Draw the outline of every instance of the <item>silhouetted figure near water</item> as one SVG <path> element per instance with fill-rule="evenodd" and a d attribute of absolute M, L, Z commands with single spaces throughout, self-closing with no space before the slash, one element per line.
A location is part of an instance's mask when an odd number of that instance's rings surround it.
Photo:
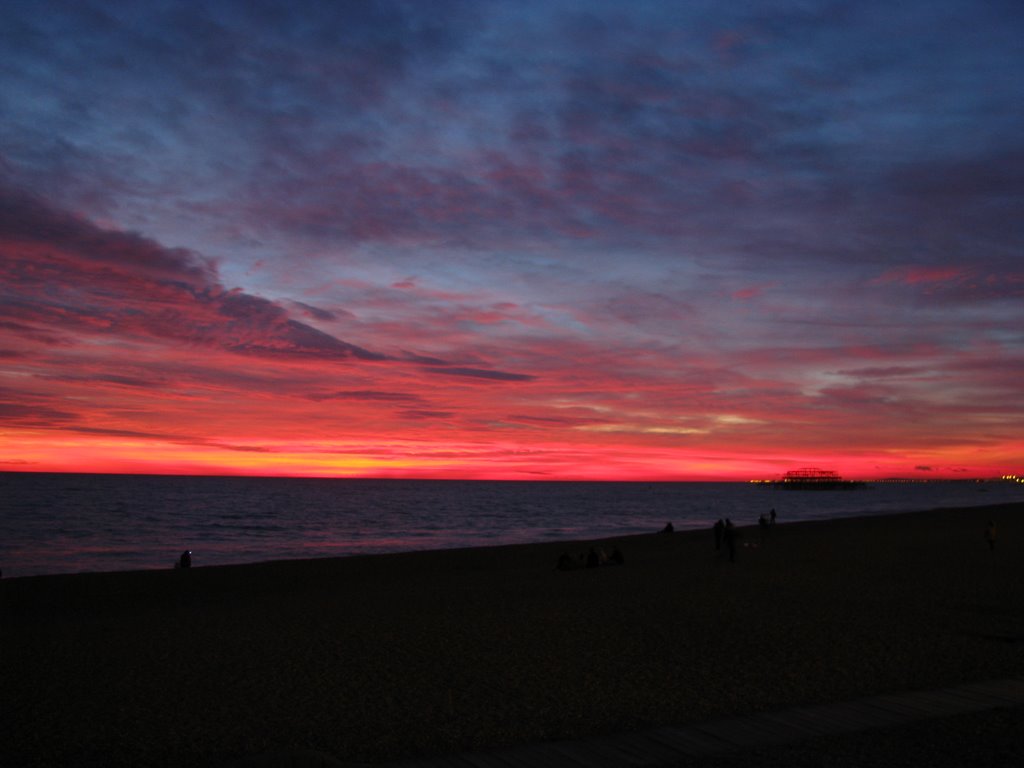
<path fill-rule="evenodd" d="M 776 520 L 776 512 L 775 508 L 772 508 L 769 514 L 769 526 L 774 527 Z"/>
<path fill-rule="evenodd" d="M 718 519 L 713 527 L 714 532 L 715 546 L 716 551 L 721 550 L 725 526 L 725 525 L 722 519 Z"/>
<path fill-rule="evenodd" d="M 179 568 L 183 569 L 190 568 L 192 563 L 192 558 L 190 550 L 185 550 L 181 555 L 179 559 Z"/>
<path fill-rule="evenodd" d="M 672 523 L 668 522 L 662 530 L 661 533 L 674 533 L 674 527 Z"/>
<path fill-rule="evenodd" d="M 735 562 L 735 554 L 737 533 L 730 519 L 726 518 L 724 526 L 723 537 L 729 556 L 730 562 Z"/>
<path fill-rule="evenodd" d="M 996 538 L 996 526 L 994 521 L 989 521 L 984 534 L 985 539 L 989 545 L 990 551 L 994 551 Z"/>

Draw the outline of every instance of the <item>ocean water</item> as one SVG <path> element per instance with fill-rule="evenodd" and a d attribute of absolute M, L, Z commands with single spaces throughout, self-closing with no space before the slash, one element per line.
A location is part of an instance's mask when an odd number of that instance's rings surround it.
<path fill-rule="evenodd" d="M 20 473 L 0 473 L 0 567 L 5 577 L 46 574 L 170 568 L 184 549 L 191 549 L 195 566 L 530 542 L 595 538 L 658 531 L 669 521 L 679 530 L 709 527 L 718 517 L 729 517 L 738 525 L 755 524 L 759 515 L 775 507 L 780 522 L 1024 501 L 1024 485 L 1000 482 L 869 483 L 863 490 L 787 492 L 749 483 L 647 483 L 453 481 L 150 476 Z"/>

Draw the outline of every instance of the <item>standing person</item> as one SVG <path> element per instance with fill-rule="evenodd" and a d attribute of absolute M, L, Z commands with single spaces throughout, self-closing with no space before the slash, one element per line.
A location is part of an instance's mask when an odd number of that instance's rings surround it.
<path fill-rule="evenodd" d="M 774 527 L 776 520 L 776 512 L 775 508 L 772 508 L 769 514 L 769 526 Z"/>
<path fill-rule="evenodd" d="M 730 518 L 726 518 L 723 531 L 723 537 L 729 556 L 730 562 L 735 562 L 736 532 Z"/>
<path fill-rule="evenodd" d="M 192 558 L 190 550 L 185 550 L 181 555 L 179 559 L 179 567 L 183 569 L 190 568 L 192 563 Z"/>
<path fill-rule="evenodd" d="M 722 543 L 725 525 L 721 518 L 716 521 L 713 527 L 714 532 L 715 546 L 716 551 L 721 550 Z"/>

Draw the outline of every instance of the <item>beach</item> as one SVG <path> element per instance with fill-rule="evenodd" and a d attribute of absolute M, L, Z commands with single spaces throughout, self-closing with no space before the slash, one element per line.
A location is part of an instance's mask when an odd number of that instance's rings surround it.
<path fill-rule="evenodd" d="M 343 761 L 378 762 L 609 733 L 1024 674 L 1024 504 L 775 525 L 763 535 L 756 527 L 740 528 L 735 563 L 715 547 L 712 531 L 639 535 L 595 542 L 564 542 L 217 567 L 0 579 L 0 671 L 3 694 L 1 765 L 223 765 L 247 755 L 314 748 Z M 557 570 L 559 555 L 583 556 L 594 546 L 623 552 L 623 565 Z M 994 551 L 983 538 L 989 519 L 998 525 Z"/>

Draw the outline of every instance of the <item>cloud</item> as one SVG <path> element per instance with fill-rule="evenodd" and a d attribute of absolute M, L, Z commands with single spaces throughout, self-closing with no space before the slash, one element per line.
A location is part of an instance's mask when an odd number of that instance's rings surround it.
<path fill-rule="evenodd" d="M 870 282 L 880 284 L 897 282 L 909 285 L 940 283 L 952 281 L 962 281 L 970 271 L 962 267 L 926 266 L 904 266 L 890 269 Z"/>
<path fill-rule="evenodd" d="M 423 370 L 429 373 L 450 376 L 475 378 L 495 381 L 522 382 L 535 380 L 536 376 L 492 370 L 463 367 L 424 367 Z"/>
<path fill-rule="evenodd" d="M 7 331 L 28 341 L 46 346 L 71 346 L 74 342 L 70 336 L 54 334 L 25 323 L 6 320 L 8 321 L 0 321 L 0 330 Z M 0 269 L 3 269 L 3 253 L 0 249 Z"/>
<path fill-rule="evenodd" d="M 524 414 L 510 414 L 505 417 L 504 423 L 522 425 L 541 429 L 579 428 L 607 424 L 607 419 L 599 416 L 595 413 L 581 416 L 559 416 Z"/>
<path fill-rule="evenodd" d="M 311 319 L 321 321 L 331 321 L 337 319 L 338 313 L 334 311 L 330 311 L 307 304 L 303 302 L 293 300 L 289 302 L 289 305 L 294 307 Z"/>
<path fill-rule="evenodd" d="M 225 2 L 169 7 L 84 0 L 36 10 L 15 2 L 0 28 L 0 177 L 0 351 L 7 378 L 38 397 L 4 397 L 12 423 L 93 428 L 96 444 L 210 434 L 187 445 L 257 453 L 295 439 L 304 451 L 344 435 L 370 443 L 392 433 L 412 440 L 580 437 L 579 426 L 632 431 L 587 434 L 612 458 L 701 429 L 768 454 L 788 442 L 945 446 L 968 435 L 982 442 L 1018 426 L 1022 301 L 1021 134 L 1019 12 L 1007 4 L 844 4 L 530 3 L 309 3 Z"/>
<path fill-rule="evenodd" d="M 135 439 L 183 442 L 190 444 L 203 443 L 204 441 L 198 441 L 190 439 L 184 439 L 180 436 L 167 433 L 154 432 L 107 427 L 97 427 L 78 425 L 72 425 L 64 428 L 68 431 L 89 435 L 97 435 L 109 437 L 122 437 Z"/>
<path fill-rule="evenodd" d="M 78 418 L 75 413 L 41 404 L 30 404 L 15 402 L 6 402 L 0 401 L 0 420 L 9 425 L 16 425 L 24 427 L 63 427 Z"/>
<path fill-rule="evenodd" d="M 333 400 L 348 400 L 393 403 L 424 403 L 424 399 L 418 395 L 405 393 L 368 390 L 347 390 L 343 391 L 316 393 L 307 395 L 308 399 L 318 402 Z"/>
<path fill-rule="evenodd" d="M 424 420 L 447 419 L 455 415 L 453 412 L 448 411 L 426 410 L 409 409 L 407 410 L 399 411 L 397 415 L 401 418 L 413 420 Z"/>
<path fill-rule="evenodd" d="M 34 198 L 6 189 L 0 189 L 0 276 L 3 280 L 0 320 L 5 327 L 30 340 L 59 343 L 78 337 L 114 337 L 202 347 L 267 358 L 380 361 L 387 358 L 291 318 L 284 307 L 267 299 L 221 286 L 214 263 L 187 250 L 168 248 L 138 234 L 103 229 L 70 214 L 52 208 Z"/>
<path fill-rule="evenodd" d="M 37 378 L 47 381 L 80 384 L 110 384 L 130 388 L 149 389 L 166 385 L 168 380 L 164 377 L 156 377 L 130 376 L 118 374 L 97 373 L 93 374 L 50 374 L 43 373 L 37 374 Z"/>
<path fill-rule="evenodd" d="M 0 187 L 0 237 L 5 265 L 10 277 L 19 277 L 22 285 L 38 285 L 55 277 L 61 267 L 78 268 L 72 276 L 79 276 L 86 267 L 108 287 L 119 287 L 123 290 L 137 281 L 144 280 L 154 285 L 199 292 L 215 283 L 215 269 L 212 262 L 182 249 L 165 248 L 140 235 L 101 229 L 72 214 L 52 208 L 37 198 L 6 187 Z M 29 263 L 26 256 L 30 254 L 40 259 L 40 263 Z"/>
<path fill-rule="evenodd" d="M 760 297 L 764 293 L 766 286 L 752 286 L 732 291 L 731 297 L 736 300 L 745 301 Z"/>
<path fill-rule="evenodd" d="M 950 303 L 968 303 L 1015 299 L 1024 296 L 1024 271 L 1019 264 L 1011 264 L 1003 271 L 989 271 L 984 265 L 958 266 L 927 265 L 894 267 L 869 281 L 869 285 L 885 286 L 890 285 L 904 286 L 915 291 L 920 296 Z"/>
<path fill-rule="evenodd" d="M 928 375 L 930 373 L 929 369 L 919 366 L 905 366 L 893 365 L 895 366 L 875 367 L 869 367 L 854 369 L 846 369 L 835 371 L 839 375 L 860 378 L 890 378 L 914 376 Z"/>

